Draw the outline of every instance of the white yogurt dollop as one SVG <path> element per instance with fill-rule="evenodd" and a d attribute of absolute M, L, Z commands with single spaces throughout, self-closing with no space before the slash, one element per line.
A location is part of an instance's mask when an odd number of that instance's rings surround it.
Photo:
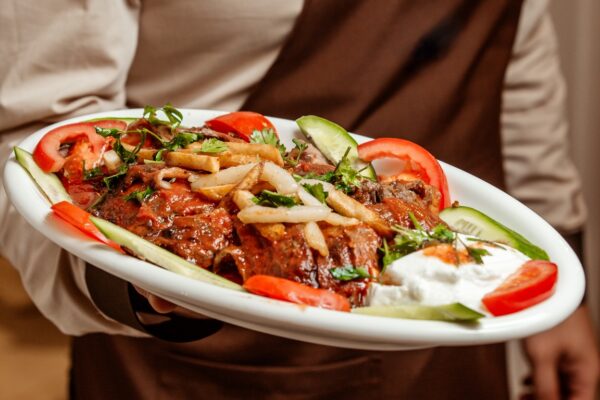
<path fill-rule="evenodd" d="M 489 255 L 482 255 L 483 264 L 478 264 L 473 261 L 458 264 L 446 262 L 441 258 L 424 249 L 405 256 L 387 266 L 380 280 L 383 284 L 372 283 L 370 287 L 366 304 L 372 306 L 395 305 L 407 304 L 440 305 L 459 302 L 475 310 L 489 314 L 481 302 L 482 297 L 495 289 L 530 258 L 508 246 L 474 241 L 466 236 L 460 235 L 461 241 L 471 247 L 482 248 L 488 251 Z M 459 250 L 465 248 L 460 245 Z"/>

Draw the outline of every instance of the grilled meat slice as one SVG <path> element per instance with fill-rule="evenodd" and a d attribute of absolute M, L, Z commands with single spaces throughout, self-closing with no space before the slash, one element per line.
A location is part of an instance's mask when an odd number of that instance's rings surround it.
<path fill-rule="evenodd" d="M 94 215 L 104 218 L 204 268 L 211 268 L 216 253 L 230 244 L 233 234 L 232 218 L 225 210 L 216 208 L 214 204 L 206 201 L 198 194 L 191 191 L 186 181 L 175 181 L 169 189 L 158 188 L 141 201 L 134 198 L 128 200 L 127 196 L 135 192 L 145 191 L 154 182 L 154 178 L 161 168 L 153 166 L 138 165 L 132 167 L 119 187 L 107 194 L 105 200 L 93 211 Z"/>
<path fill-rule="evenodd" d="M 412 213 L 419 222 L 425 229 L 429 230 L 439 224 L 444 224 L 439 217 L 437 212 L 431 212 L 431 210 L 415 202 L 410 202 L 395 198 L 384 198 L 381 203 L 366 206 L 376 212 L 391 225 L 399 225 L 403 227 L 410 228 L 414 227 L 411 219 L 408 213 Z"/>
<path fill-rule="evenodd" d="M 312 251 L 308 246 L 303 235 L 303 226 L 299 224 L 291 224 L 286 227 L 285 233 L 281 239 L 273 241 L 268 240 L 260 235 L 253 226 L 243 224 L 236 219 L 234 225 L 240 244 L 237 250 L 230 247 L 227 251 L 234 261 L 241 276 L 244 281 L 254 275 L 263 274 L 285 278 L 312 286 L 318 287 L 316 267 Z"/>
<path fill-rule="evenodd" d="M 238 137 L 237 137 L 232 134 L 218 132 L 207 127 L 203 126 L 204 127 L 199 127 L 185 128 L 185 131 L 195 133 L 201 134 L 205 138 L 214 138 L 222 141 L 229 142 L 246 142 Z"/>
<path fill-rule="evenodd" d="M 322 224 L 321 228 L 326 240 L 329 250 L 329 256 L 325 257 L 317 254 L 316 259 L 318 274 L 318 283 L 320 288 L 329 289 L 348 298 L 354 306 L 362 305 L 366 295 L 369 279 L 365 278 L 343 281 L 336 279 L 330 271 L 334 268 L 348 266 L 365 268 L 373 276 L 377 276 L 379 272 L 377 251 L 381 244 L 381 240 L 373 229 L 363 224 L 345 227 Z"/>
<path fill-rule="evenodd" d="M 342 281 L 333 277 L 331 269 L 350 265 L 364 268 L 372 275 L 376 276 L 379 270 L 377 252 L 381 240 L 372 229 L 363 224 L 343 228 L 323 223 L 321 227 L 329 248 L 329 256 L 324 257 L 308 247 L 304 237 L 302 224 L 287 224 L 285 236 L 281 240 L 271 241 L 263 237 L 250 225 L 245 225 L 236 220 L 235 229 L 240 242 L 240 246 L 229 246 L 216 257 L 215 273 L 231 276 L 231 268 L 234 263 L 242 281 L 259 274 L 263 274 L 285 278 L 314 287 L 328 289 L 347 297 L 354 305 L 361 305 L 365 297 L 369 279 L 357 279 L 350 281 Z"/>

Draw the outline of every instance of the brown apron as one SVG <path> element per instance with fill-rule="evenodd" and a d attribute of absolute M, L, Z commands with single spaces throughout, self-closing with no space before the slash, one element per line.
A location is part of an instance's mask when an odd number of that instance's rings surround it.
<path fill-rule="evenodd" d="M 248 99 L 244 108 L 275 116 L 293 118 L 306 114 L 316 114 L 334 120 L 352 131 L 370 136 L 399 136 L 421 143 L 439 158 L 474 174 L 499 187 L 503 187 L 499 121 L 504 73 L 511 53 L 521 5 L 520 1 L 498 0 L 377 1 L 307 0 L 295 28 L 275 63 Z M 75 398 L 88 399 L 338 399 L 393 398 L 422 399 L 503 399 L 508 397 L 503 345 L 432 349 L 402 352 L 368 352 L 321 346 L 284 339 L 226 325 L 220 331 L 202 340 L 183 344 L 151 339 L 142 339 L 96 334 L 74 339 L 72 392 Z M 96 304 L 108 303 L 98 297 L 106 290 L 94 290 L 94 283 L 87 279 Z"/>

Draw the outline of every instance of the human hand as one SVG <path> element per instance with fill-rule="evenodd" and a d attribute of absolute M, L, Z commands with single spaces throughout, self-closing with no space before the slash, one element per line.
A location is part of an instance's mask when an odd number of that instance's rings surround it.
<path fill-rule="evenodd" d="M 177 305 L 151 293 L 135 285 L 132 285 L 138 293 L 147 299 L 149 304 L 157 313 L 162 314 L 174 313 L 180 316 L 190 318 L 199 318 L 204 319 L 208 317 L 184 308 Z"/>
<path fill-rule="evenodd" d="M 533 383 L 533 394 L 525 395 L 521 399 L 554 400 L 564 398 L 581 400 L 594 399 L 599 373 L 599 356 L 590 316 L 586 306 L 582 306 L 565 321 L 551 330 L 532 336 L 524 340 L 523 347 L 532 367 L 532 375 L 526 379 Z"/>

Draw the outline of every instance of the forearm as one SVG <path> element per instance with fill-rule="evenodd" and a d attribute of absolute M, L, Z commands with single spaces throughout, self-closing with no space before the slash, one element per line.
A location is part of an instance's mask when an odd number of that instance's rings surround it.
<path fill-rule="evenodd" d="M 124 85 L 136 45 L 138 7 L 123 1 L 106 2 L 98 0 L 77 4 L 63 0 L 51 0 L 39 2 L 25 0 L 0 8 L 0 59 L 12 61 L 0 63 L 0 80 L 2 84 L 2 100 L 0 104 L 0 159 L 3 164 L 15 145 L 28 135 L 52 122 L 78 115 L 124 107 L 125 99 Z M 101 332 L 125 334 L 140 334 L 132 329 L 117 323 L 101 314 L 90 299 L 83 277 L 83 262 L 66 253 L 28 225 L 10 204 L 3 189 L 0 192 L 0 247 L 2 254 L 19 272 L 26 290 L 40 311 L 66 334 L 79 335 L 91 332 Z"/>

